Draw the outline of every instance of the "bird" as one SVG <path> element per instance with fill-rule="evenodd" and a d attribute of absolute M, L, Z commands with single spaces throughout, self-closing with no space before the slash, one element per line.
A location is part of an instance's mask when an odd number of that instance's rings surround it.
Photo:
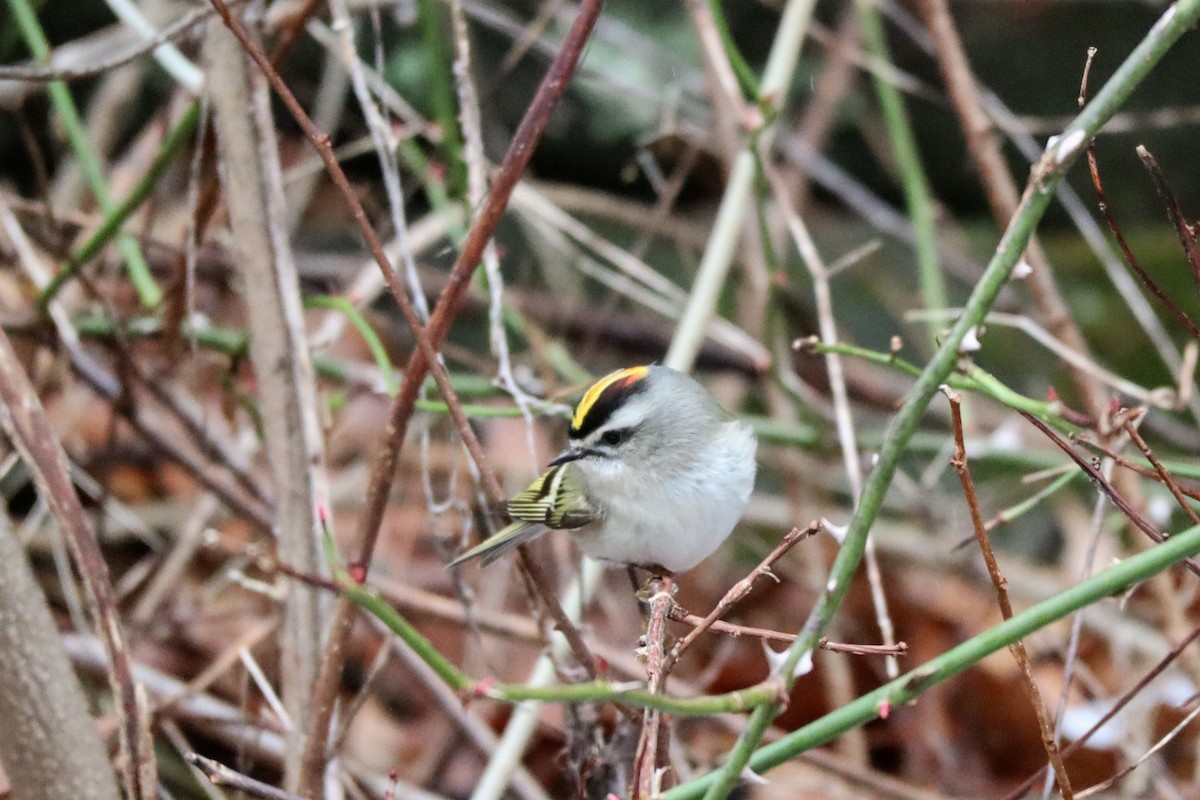
<path fill-rule="evenodd" d="M 640 567 L 662 576 L 687 572 L 713 553 L 729 536 L 747 506 L 755 481 L 757 440 L 749 425 L 725 411 L 703 386 L 687 374 L 665 366 L 655 364 L 622 368 L 598 380 L 585 392 L 573 413 L 566 448 L 548 463 L 548 470 L 506 504 L 512 523 L 449 563 L 454 568 L 477 558 L 486 566 L 511 550 L 553 530 L 567 531 L 582 553 L 592 559 Z"/>

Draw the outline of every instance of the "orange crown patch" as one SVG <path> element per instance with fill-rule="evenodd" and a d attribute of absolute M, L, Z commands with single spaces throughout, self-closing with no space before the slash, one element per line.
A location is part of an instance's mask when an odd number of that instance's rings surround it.
<path fill-rule="evenodd" d="M 573 430 L 580 430 L 589 413 L 604 393 L 611 388 L 621 389 L 630 386 L 645 377 L 649 370 L 648 366 L 637 366 L 619 370 L 612 373 L 599 380 L 588 389 L 576 407 L 571 426 Z"/>

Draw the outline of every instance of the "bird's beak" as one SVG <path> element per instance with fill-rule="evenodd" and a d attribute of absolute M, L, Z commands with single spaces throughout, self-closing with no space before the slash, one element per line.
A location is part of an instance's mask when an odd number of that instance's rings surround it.
<path fill-rule="evenodd" d="M 577 460 L 588 454 L 587 450 L 582 448 L 578 449 L 568 448 L 563 451 L 550 461 L 548 466 L 556 466 Z"/>

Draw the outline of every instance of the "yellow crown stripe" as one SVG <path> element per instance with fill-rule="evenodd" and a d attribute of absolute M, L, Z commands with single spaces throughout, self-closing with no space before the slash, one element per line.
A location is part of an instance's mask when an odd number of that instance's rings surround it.
<path fill-rule="evenodd" d="M 639 380 L 647 374 L 648 366 L 638 366 L 622 369 L 614 372 L 599 380 L 588 389 L 576 407 L 571 427 L 579 430 L 590 411 L 603 393 L 614 384 L 625 384 Z"/>

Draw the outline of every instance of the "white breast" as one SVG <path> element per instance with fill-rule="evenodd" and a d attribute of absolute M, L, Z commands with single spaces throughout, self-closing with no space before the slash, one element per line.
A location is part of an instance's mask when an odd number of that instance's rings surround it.
<path fill-rule="evenodd" d="M 728 537 L 747 505 L 754 484 L 756 441 L 748 426 L 740 422 L 728 422 L 690 469 L 665 480 L 654 475 L 631 480 L 632 476 L 601 468 L 588 476 L 591 492 L 607 512 L 604 520 L 576 531 L 574 537 L 583 552 L 591 558 L 644 565 L 656 564 L 676 573 L 690 569 L 712 553 Z"/>

